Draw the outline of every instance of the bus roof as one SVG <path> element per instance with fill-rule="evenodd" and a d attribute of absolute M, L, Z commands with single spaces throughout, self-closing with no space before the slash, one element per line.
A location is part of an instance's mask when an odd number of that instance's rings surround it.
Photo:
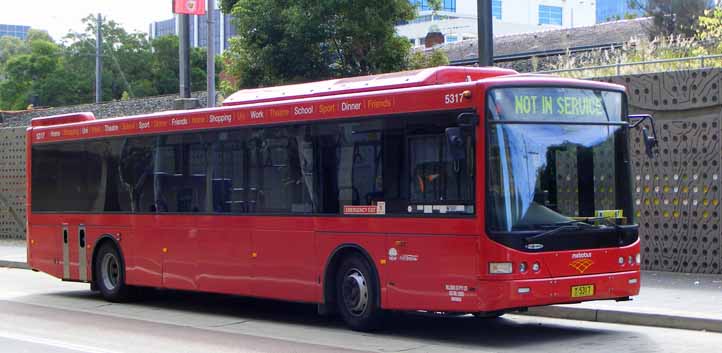
<path fill-rule="evenodd" d="M 489 67 L 482 68 L 476 67 L 453 67 L 444 66 L 432 68 L 376 75 L 338 79 L 300 84 L 241 90 L 231 95 L 223 102 L 224 106 L 240 105 L 296 99 L 385 90 L 400 88 L 428 86 L 441 84 L 474 81 L 486 78 L 517 74 L 515 70 Z"/>

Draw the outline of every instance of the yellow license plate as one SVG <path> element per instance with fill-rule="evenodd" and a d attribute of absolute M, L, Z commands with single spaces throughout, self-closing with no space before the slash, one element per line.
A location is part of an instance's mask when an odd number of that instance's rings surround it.
<path fill-rule="evenodd" d="M 573 298 L 582 297 L 593 296 L 595 292 L 595 290 L 594 285 L 582 285 L 578 286 L 572 286 L 571 289 L 571 297 Z"/>

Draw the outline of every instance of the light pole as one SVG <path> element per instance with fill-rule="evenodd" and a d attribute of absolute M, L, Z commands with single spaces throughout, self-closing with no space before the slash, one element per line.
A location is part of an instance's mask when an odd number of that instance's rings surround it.
<path fill-rule="evenodd" d="M 180 85 L 179 89 L 181 98 L 191 98 L 190 60 L 189 22 L 189 15 L 185 14 L 179 14 L 179 41 L 180 39 L 179 48 L 179 77 Z"/>
<path fill-rule="evenodd" d="M 493 25 L 491 0 L 477 0 L 478 33 L 478 51 L 479 49 L 478 60 L 479 66 L 493 66 Z"/>
<path fill-rule="evenodd" d="M 207 107 L 216 107 L 215 77 L 215 63 L 214 20 L 215 0 L 208 0 L 207 25 L 207 96 L 208 94 L 207 103 Z"/>

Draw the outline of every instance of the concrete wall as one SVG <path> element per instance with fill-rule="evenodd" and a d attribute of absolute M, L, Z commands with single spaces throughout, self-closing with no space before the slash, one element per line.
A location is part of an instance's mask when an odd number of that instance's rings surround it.
<path fill-rule="evenodd" d="M 25 127 L 0 129 L 0 239 L 24 239 L 26 221 L 25 212 L 26 197 L 25 186 L 26 182 L 25 173 Z"/>
<path fill-rule="evenodd" d="M 631 138 L 631 144 L 635 207 L 641 229 L 643 264 L 646 269 L 678 272 L 722 274 L 722 234 L 720 230 L 722 172 L 721 147 L 722 131 L 722 108 L 720 90 L 722 83 L 722 68 L 604 78 L 599 80 L 625 85 L 628 89 L 630 113 L 650 113 L 655 116 L 659 143 L 658 154 L 651 160 L 645 154 L 640 131 L 633 131 Z"/>

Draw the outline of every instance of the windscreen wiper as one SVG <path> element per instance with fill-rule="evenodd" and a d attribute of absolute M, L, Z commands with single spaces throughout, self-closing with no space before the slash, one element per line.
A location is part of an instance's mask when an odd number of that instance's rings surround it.
<path fill-rule="evenodd" d="M 549 231 L 539 233 L 539 234 L 524 238 L 524 240 L 528 243 L 532 241 L 541 239 L 557 233 L 563 230 L 579 230 L 591 228 L 597 228 L 589 223 L 587 223 L 580 221 L 570 221 L 568 222 L 555 223 L 560 226 L 553 229 L 547 230 Z"/>

